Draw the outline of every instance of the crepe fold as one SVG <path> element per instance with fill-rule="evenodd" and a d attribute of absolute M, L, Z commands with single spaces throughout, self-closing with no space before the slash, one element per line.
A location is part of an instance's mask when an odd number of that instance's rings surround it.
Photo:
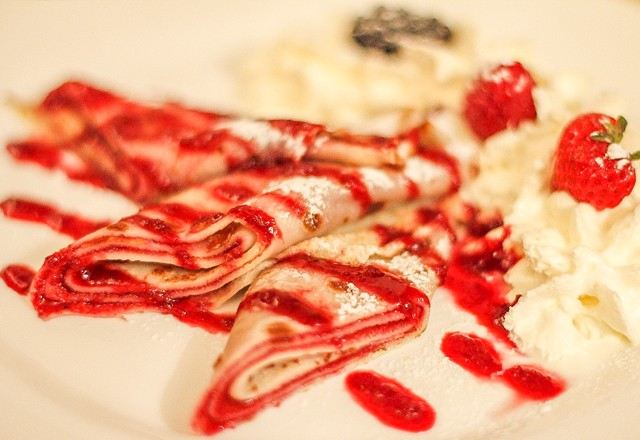
<path fill-rule="evenodd" d="M 247 284 L 279 254 L 294 245 L 310 238 L 327 234 L 386 205 L 421 198 L 438 198 L 455 187 L 457 181 L 450 162 L 428 152 L 409 158 L 403 168 L 352 167 L 317 163 L 288 163 L 276 167 L 254 168 L 233 173 L 196 186 L 90 234 L 47 258 L 35 277 L 31 290 L 32 303 L 42 317 L 63 313 L 77 313 L 109 316 L 144 309 L 171 312 L 177 301 L 185 298 L 204 297 L 210 308 L 215 308 Z"/>
<path fill-rule="evenodd" d="M 380 166 L 384 165 L 401 166 L 416 150 L 419 133 L 429 128 L 427 124 L 394 137 L 356 135 L 343 131 L 330 131 L 323 125 L 291 120 L 257 120 L 187 108 L 174 103 L 152 105 L 135 102 L 84 83 L 72 81 L 53 89 L 33 112 L 44 131 L 34 139 L 9 144 L 9 152 L 18 158 L 24 159 L 30 155 L 50 156 L 58 149 L 76 157 L 64 161 L 79 160 L 96 175 L 103 185 L 119 192 L 137 202 L 155 201 L 159 197 L 224 174 L 252 162 L 297 161 L 303 158 L 355 165 Z"/>
<path fill-rule="evenodd" d="M 430 297 L 440 282 L 443 267 L 448 258 L 454 236 L 446 220 L 428 209 L 409 211 L 405 209 L 397 214 L 395 227 L 378 224 L 366 230 L 311 239 L 291 249 L 276 264 L 259 275 L 241 301 L 226 347 L 216 363 L 213 379 L 193 418 L 193 428 L 199 432 L 211 434 L 249 419 L 268 405 L 276 405 L 297 389 L 340 370 L 347 365 L 421 333 L 427 324 Z"/>

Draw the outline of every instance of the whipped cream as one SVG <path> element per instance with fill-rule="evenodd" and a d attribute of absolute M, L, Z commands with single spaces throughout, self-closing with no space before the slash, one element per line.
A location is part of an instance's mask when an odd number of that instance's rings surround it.
<path fill-rule="evenodd" d="M 579 360 L 605 356 L 627 345 L 640 343 L 640 262 L 640 195 L 639 186 L 615 208 L 598 211 L 589 204 L 577 202 L 567 192 L 553 192 L 549 186 L 554 152 L 564 126 L 578 114 L 588 111 L 598 111 L 616 116 L 620 113 L 619 105 L 603 96 L 591 95 L 584 81 L 561 76 L 539 86 L 535 93 L 539 120 L 523 124 L 516 130 L 509 130 L 491 137 L 480 155 L 478 176 L 463 192 L 464 197 L 484 207 L 500 209 L 512 231 L 510 239 L 522 249 L 523 257 L 505 276 L 512 288 L 510 294 L 513 299 L 519 298 L 504 317 L 504 324 L 521 351 L 544 360 L 560 369 L 575 368 Z M 626 158 L 628 151 L 617 143 L 608 154 Z"/>
<path fill-rule="evenodd" d="M 362 49 L 345 36 L 345 30 L 350 27 L 350 23 L 341 23 L 333 31 L 321 33 L 323 39 L 317 42 L 309 38 L 287 39 L 273 46 L 265 48 L 248 59 L 241 67 L 243 101 L 251 104 L 246 110 L 252 114 L 265 117 L 286 117 L 323 122 L 333 126 L 367 129 L 372 126 L 386 126 L 392 133 L 409 113 L 441 105 L 453 108 L 459 107 L 467 83 L 475 73 L 475 50 L 472 45 L 473 39 L 466 36 L 464 30 L 458 30 L 455 40 L 446 44 L 435 43 L 403 44 L 401 51 L 391 56 Z"/>

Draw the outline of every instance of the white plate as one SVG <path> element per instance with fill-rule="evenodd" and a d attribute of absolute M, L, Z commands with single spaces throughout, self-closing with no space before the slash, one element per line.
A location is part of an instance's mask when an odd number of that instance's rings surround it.
<path fill-rule="evenodd" d="M 119 1 L 103 2 L 76 1 L 34 2 L 0 1 L 0 95 L 34 99 L 60 81 L 72 77 L 86 78 L 140 97 L 173 98 L 213 108 L 233 108 L 230 67 L 244 51 L 293 30 L 311 29 L 347 11 L 366 8 L 363 2 L 325 1 L 308 4 L 293 0 L 214 2 Z M 24 300 L 1 285 L 0 298 L 0 439 L 191 439 L 187 419 L 210 374 L 211 364 L 225 339 L 180 324 L 167 316 L 135 315 L 122 319 L 60 318 L 43 323 Z M 445 328 L 474 329 L 472 318 L 453 311 L 446 295 L 439 295 L 434 302 L 430 327 L 423 336 L 361 365 L 395 377 L 426 397 L 439 412 L 436 427 L 419 438 L 523 438 L 640 439 L 640 396 L 639 350 L 623 353 L 590 380 L 572 384 L 565 394 L 548 404 L 513 407 L 507 390 L 478 381 L 443 358 L 436 346 Z M 528 39 L 546 69 L 569 69 L 588 72 L 600 86 L 620 92 L 633 107 L 628 113 L 631 124 L 640 124 L 640 64 L 636 53 L 640 34 L 640 2 L 629 0 L 603 0 L 514 2 L 506 0 L 429 1 L 434 10 L 477 27 L 480 39 Z M 280 407 L 266 410 L 249 423 L 218 435 L 223 439 L 344 438 L 365 439 L 417 437 L 382 426 L 352 402 L 342 388 L 343 375 L 334 376 L 286 400 Z M 56 202 L 63 207 L 98 217 L 117 218 L 136 209 L 123 198 L 70 182 L 60 175 L 12 162 L 4 153 L 0 157 L 0 197 L 26 195 Z M 0 266 L 19 261 L 38 266 L 46 255 L 69 242 L 66 238 L 34 225 L 0 219 Z M 27 128 L 4 104 L 0 109 L 0 142 L 19 136 Z"/>

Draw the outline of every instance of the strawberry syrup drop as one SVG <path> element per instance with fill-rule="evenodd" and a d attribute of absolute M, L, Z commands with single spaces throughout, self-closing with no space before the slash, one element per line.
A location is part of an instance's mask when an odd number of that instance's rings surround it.
<path fill-rule="evenodd" d="M 54 206 L 24 199 L 10 198 L 0 202 L 0 208 L 6 217 L 14 219 L 43 224 L 55 231 L 69 236 L 75 239 L 80 238 L 102 227 L 106 226 L 109 222 L 92 221 L 79 216 L 62 212 Z"/>
<path fill-rule="evenodd" d="M 429 403 L 396 381 L 376 373 L 367 371 L 357 371 L 349 374 L 346 378 L 345 383 L 347 389 L 356 402 L 384 424 L 402 430 L 412 432 L 419 432 L 428 430 L 434 425 L 436 418 L 436 413 Z"/>
<path fill-rule="evenodd" d="M 563 392 L 566 386 L 564 381 L 556 376 L 536 366 L 528 365 L 517 365 L 506 369 L 500 374 L 500 378 L 521 397 L 530 400 L 544 401 L 555 397 Z"/>
<path fill-rule="evenodd" d="M 94 171 L 76 155 L 70 151 L 65 150 L 60 147 L 45 141 L 32 140 L 7 144 L 7 151 L 12 157 L 18 161 L 36 164 L 48 170 L 61 170 L 69 179 L 90 184 L 99 188 L 104 188 L 109 186 L 105 180 L 99 174 Z"/>
<path fill-rule="evenodd" d="M 565 383 L 562 379 L 538 366 L 528 365 L 515 365 L 504 369 L 500 355 L 490 341 L 473 334 L 469 334 L 458 332 L 451 332 L 444 335 L 441 345 L 441 351 L 452 361 L 467 371 L 480 378 L 498 381 L 508 386 L 522 399 L 540 401 L 551 399 L 564 391 Z"/>
<path fill-rule="evenodd" d="M 316 309 L 302 300 L 291 295 L 284 291 L 273 289 L 267 289 L 252 293 L 242 302 L 239 310 L 255 308 L 266 309 L 277 314 L 287 316 L 303 324 L 311 326 L 327 325 L 331 323 L 331 316 L 326 315 L 323 311 Z"/>
<path fill-rule="evenodd" d="M 26 295 L 30 287 L 35 274 L 34 270 L 24 265 L 16 264 L 11 264 L 0 271 L 0 276 L 7 286 L 20 295 Z"/>
<path fill-rule="evenodd" d="M 519 260 L 520 256 L 513 251 L 505 248 L 505 241 L 509 235 L 508 227 L 499 230 L 493 229 L 501 225 L 503 221 L 492 218 L 485 221 L 479 221 L 477 211 L 470 209 L 469 218 L 464 226 L 469 235 L 456 243 L 448 270 L 444 285 L 452 295 L 456 304 L 466 311 L 474 315 L 479 323 L 484 326 L 495 336 L 510 346 L 514 346 L 501 322 L 502 318 L 511 304 L 506 297 L 509 287 L 504 278 L 505 273 Z M 493 228 L 492 234 L 487 232 Z"/>
<path fill-rule="evenodd" d="M 502 363 L 499 354 L 490 342 L 473 334 L 467 334 L 459 332 L 451 332 L 444 335 L 441 345 L 441 351 L 452 361 L 471 373 L 482 378 L 487 378 L 502 370 Z"/>

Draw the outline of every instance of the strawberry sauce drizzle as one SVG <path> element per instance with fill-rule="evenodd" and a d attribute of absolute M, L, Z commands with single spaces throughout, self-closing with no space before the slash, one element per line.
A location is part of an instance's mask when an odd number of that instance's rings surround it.
<path fill-rule="evenodd" d="M 7 152 L 15 159 L 22 162 L 34 163 L 48 170 L 61 170 L 69 179 L 89 184 L 99 188 L 105 188 L 109 186 L 107 182 L 97 173 L 93 170 L 76 155 L 70 151 L 65 150 L 60 147 L 45 141 L 33 140 L 11 143 L 7 145 Z"/>
<path fill-rule="evenodd" d="M 372 204 L 372 200 L 368 190 L 361 177 L 355 173 L 351 173 L 332 168 L 324 167 L 320 167 L 315 169 L 312 167 L 305 169 L 303 166 L 301 175 L 325 177 L 330 179 L 340 184 L 351 192 L 353 199 L 360 205 L 363 212 L 367 212 Z"/>
<path fill-rule="evenodd" d="M 180 321 L 194 327 L 200 328 L 211 333 L 229 333 L 233 325 L 235 318 L 235 314 L 212 313 L 210 304 L 206 300 L 199 297 L 190 297 L 170 302 L 160 308 L 162 312 L 170 314 Z"/>
<path fill-rule="evenodd" d="M 257 234 L 261 242 L 267 247 L 272 241 L 274 239 L 282 237 L 282 233 L 277 224 L 275 219 L 262 210 L 250 205 L 241 205 L 231 209 L 228 214 L 241 220 L 252 230 Z"/>
<path fill-rule="evenodd" d="M 330 280 L 353 284 L 360 289 L 378 297 L 387 304 L 385 313 L 402 313 L 404 317 L 394 322 L 391 327 L 414 330 L 424 319 L 429 310 L 429 299 L 424 293 L 414 287 L 407 281 L 374 265 L 352 266 L 335 261 L 317 258 L 300 252 L 280 259 L 279 264 L 326 275 Z M 318 367 L 287 384 L 286 389 L 280 389 L 248 401 L 238 400 L 230 396 L 230 380 L 218 382 L 217 388 L 208 391 L 198 409 L 193 424 L 200 432 L 211 434 L 236 425 L 240 421 L 249 419 L 265 406 L 278 403 L 287 395 L 316 377 L 323 376 L 322 371 L 332 372 L 337 371 L 348 363 L 383 348 L 385 343 L 379 343 L 343 353 L 338 358 Z M 274 290 L 268 290 L 248 295 L 239 306 L 240 312 L 248 308 L 259 308 L 276 311 L 313 327 L 321 326 L 330 321 L 330 315 L 324 315 L 323 311 L 294 299 L 291 293 Z M 365 328 L 356 333 L 331 339 L 331 343 L 340 347 L 371 332 L 384 332 L 384 324 L 369 328 Z M 279 337 L 278 344 L 286 346 L 296 342 L 296 335 Z M 411 431 L 410 421 L 403 424 Z M 317 333 L 324 337 L 324 330 L 320 329 Z M 393 413 L 394 409 L 389 409 L 389 414 Z M 241 362 L 252 362 L 245 359 Z"/>
<path fill-rule="evenodd" d="M 419 432 L 428 430 L 435 424 L 436 414 L 433 408 L 422 398 L 418 396 L 395 380 L 370 371 L 357 371 L 349 374 L 345 380 L 346 388 L 354 399 L 363 408 L 386 425 L 402 430 L 412 432 Z"/>
<path fill-rule="evenodd" d="M 441 345 L 441 350 L 449 359 L 477 377 L 499 381 L 510 387 L 521 399 L 538 401 L 552 399 L 563 392 L 566 386 L 563 380 L 537 366 L 529 365 L 517 365 L 504 369 L 500 355 L 490 341 L 473 334 L 469 334 L 458 332 L 451 332 L 444 335 Z"/>
<path fill-rule="evenodd" d="M 19 264 L 10 264 L 0 271 L 0 276 L 7 286 L 20 295 L 26 295 L 28 292 L 35 274 L 35 271 L 27 266 Z"/>
<path fill-rule="evenodd" d="M 268 197 L 275 201 L 283 207 L 289 212 L 293 215 L 299 218 L 303 218 L 308 211 L 307 207 L 303 200 L 294 196 L 294 195 L 285 194 L 281 192 L 274 192 L 268 192 Z"/>
<path fill-rule="evenodd" d="M 444 335 L 441 345 L 441 350 L 445 356 L 466 370 L 478 377 L 483 378 L 488 378 L 502 370 L 502 362 L 499 354 L 496 350 L 491 342 L 474 334 L 470 334 L 458 332 L 451 332 Z"/>
<path fill-rule="evenodd" d="M 303 253 L 298 253 L 286 257 L 280 260 L 281 264 L 298 268 L 322 273 L 345 282 L 353 283 L 357 287 L 379 297 L 389 304 L 399 305 L 398 310 L 406 316 L 410 321 L 415 322 L 423 318 L 429 307 L 429 298 L 419 290 L 413 287 L 406 281 L 373 265 L 353 266 L 330 260 L 317 258 Z"/>
<path fill-rule="evenodd" d="M 505 274 L 521 257 L 513 251 L 505 249 L 504 243 L 509 234 L 509 230 L 506 226 L 499 234 L 487 235 L 488 231 L 502 223 L 493 217 L 486 222 L 478 220 L 478 211 L 470 210 L 469 218 L 464 226 L 469 235 L 456 243 L 448 270 L 444 285 L 452 295 L 456 304 L 466 311 L 474 315 L 479 323 L 487 328 L 491 333 L 509 346 L 515 346 L 509 337 L 501 322 L 511 303 L 507 299 L 508 285 L 504 279 Z"/>
<path fill-rule="evenodd" d="M 211 333 L 229 333 L 236 315 L 230 314 L 215 313 L 206 295 L 181 298 L 167 298 L 162 291 L 156 291 L 144 282 L 134 277 L 114 266 L 106 263 L 95 263 L 83 267 L 79 270 L 72 273 L 72 279 L 75 284 L 84 286 L 89 288 L 93 287 L 108 286 L 113 293 L 127 294 L 135 291 L 138 297 L 133 304 L 128 302 L 109 302 L 94 304 L 89 301 L 78 303 L 65 303 L 35 296 L 33 301 L 40 316 L 44 317 L 69 311 L 85 315 L 106 316 L 113 316 L 136 309 L 147 310 L 171 315 L 180 321 L 194 327 L 200 328 Z"/>
<path fill-rule="evenodd" d="M 68 110 L 77 111 L 82 109 L 87 111 L 92 110 L 96 110 L 107 105 L 123 100 L 109 92 L 95 88 L 85 83 L 77 81 L 67 81 L 49 93 L 39 107 L 45 111 L 51 111 Z"/>
<path fill-rule="evenodd" d="M 431 148 L 422 150 L 419 153 L 421 157 L 429 161 L 446 169 L 451 180 L 450 182 L 449 195 L 457 192 L 461 184 L 461 179 L 459 165 L 455 158 L 443 151 Z"/>
<path fill-rule="evenodd" d="M 228 203 L 239 203 L 255 195 L 255 191 L 248 187 L 240 183 L 224 182 L 213 187 L 210 192 L 213 196 L 222 201 Z"/>
<path fill-rule="evenodd" d="M 275 289 L 268 289 L 252 293 L 242 302 L 239 311 L 253 308 L 266 309 L 274 313 L 287 316 L 303 324 L 311 326 L 318 326 L 330 324 L 332 320 L 331 316 L 323 312 L 306 303 L 301 299 L 293 296 L 286 291 Z"/>
<path fill-rule="evenodd" d="M 0 202 L 0 207 L 6 217 L 14 219 L 43 224 L 55 231 L 69 236 L 75 239 L 80 238 L 90 233 L 107 225 L 109 222 L 93 221 L 76 215 L 63 212 L 54 206 L 24 199 L 10 198 Z"/>

